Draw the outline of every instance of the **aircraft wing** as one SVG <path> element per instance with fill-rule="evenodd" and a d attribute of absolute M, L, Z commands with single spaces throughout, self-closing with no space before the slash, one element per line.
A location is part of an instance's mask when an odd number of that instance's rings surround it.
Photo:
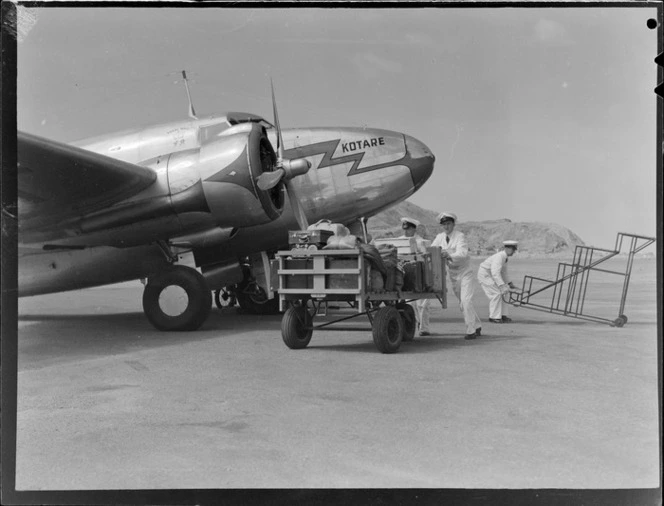
<path fill-rule="evenodd" d="M 19 233 L 59 226 L 70 219 L 104 208 L 134 195 L 152 184 L 157 176 L 152 169 L 125 162 L 69 145 L 18 131 L 17 145 L 18 157 L 18 191 Z"/>

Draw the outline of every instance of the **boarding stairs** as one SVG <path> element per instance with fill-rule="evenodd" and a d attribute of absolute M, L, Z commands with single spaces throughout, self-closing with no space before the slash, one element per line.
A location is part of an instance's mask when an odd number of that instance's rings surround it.
<path fill-rule="evenodd" d="M 626 299 L 634 258 L 636 254 L 655 242 L 655 238 L 618 232 L 614 249 L 610 250 L 588 246 L 576 246 L 572 263 L 559 263 L 555 280 L 549 280 L 533 276 L 524 276 L 522 289 L 511 291 L 503 296 L 504 301 L 515 306 L 601 323 L 606 323 L 613 327 L 623 327 L 628 320 L 624 313 Z M 623 277 L 622 293 L 617 318 L 613 319 L 590 314 L 584 309 L 591 272 L 601 272 Z M 628 248 L 626 262 L 624 270 L 613 270 L 598 266 L 621 254 L 623 248 Z"/>

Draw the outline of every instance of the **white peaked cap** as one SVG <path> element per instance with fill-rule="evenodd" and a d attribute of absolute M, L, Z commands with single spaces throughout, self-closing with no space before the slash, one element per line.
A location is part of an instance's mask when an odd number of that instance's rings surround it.
<path fill-rule="evenodd" d="M 510 246 L 516 248 L 517 248 L 518 244 L 518 241 L 512 240 L 505 240 L 507 241 L 503 241 L 503 245 L 506 246 Z"/>
<path fill-rule="evenodd" d="M 415 226 L 416 227 L 420 226 L 420 222 L 418 220 L 406 217 L 402 217 L 401 220 L 402 224 L 405 223 L 409 223 Z"/>
<path fill-rule="evenodd" d="M 439 223 L 445 218 L 449 218 L 453 219 L 456 224 L 457 220 L 457 215 L 453 213 L 449 212 L 442 212 L 437 216 L 437 220 Z"/>

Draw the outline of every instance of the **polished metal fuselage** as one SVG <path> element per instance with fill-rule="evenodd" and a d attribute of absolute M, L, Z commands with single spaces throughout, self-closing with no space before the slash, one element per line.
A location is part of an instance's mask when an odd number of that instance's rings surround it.
<path fill-rule="evenodd" d="M 20 244 L 19 291 L 22 296 L 68 290 L 141 278 L 166 266 L 166 258 L 154 241 L 167 240 L 199 233 L 213 233 L 220 238 L 214 246 L 215 260 L 221 262 L 261 251 L 278 249 L 287 245 L 288 230 L 298 229 L 297 223 L 286 198 L 284 213 L 275 220 L 262 225 L 219 230 L 212 216 L 204 212 L 191 212 L 139 221 L 110 229 L 103 229 L 68 238 L 60 243 L 76 249 L 44 251 L 42 243 Z M 425 145 L 413 138 L 397 132 L 364 128 L 301 128 L 282 131 L 286 158 L 306 158 L 312 164 L 309 172 L 292 180 L 310 224 L 322 219 L 348 224 L 362 217 L 369 217 L 408 197 L 427 180 L 433 168 L 434 157 Z M 155 184 L 128 200 L 142 201 L 185 190 L 201 179 L 195 168 L 178 161 L 186 159 L 186 153 L 223 135 L 231 127 L 226 116 L 211 116 L 127 131 L 78 142 L 73 145 L 104 155 L 138 165 L 151 167 L 158 174 Z M 276 147 L 276 131 L 267 124 L 268 139 Z M 237 208 L 238 216 L 244 211 Z"/>

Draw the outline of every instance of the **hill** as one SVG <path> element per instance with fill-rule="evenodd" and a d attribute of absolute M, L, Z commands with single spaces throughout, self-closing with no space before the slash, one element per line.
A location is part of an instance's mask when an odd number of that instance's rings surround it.
<path fill-rule="evenodd" d="M 489 221 L 469 222 L 460 221 L 456 228 L 466 235 L 469 244 L 470 254 L 478 256 L 489 255 L 501 247 L 503 240 L 511 239 L 519 241 L 519 253 L 530 255 L 541 255 L 564 254 L 572 252 L 577 245 L 585 245 L 584 241 L 572 231 L 556 223 L 528 222 L 512 222 L 509 218 Z M 424 209 L 410 202 L 402 202 L 370 219 L 368 223 L 369 229 L 375 238 L 393 237 L 402 235 L 400 219 L 403 215 L 416 219 L 421 222 L 420 234 L 427 239 L 433 239 L 441 230 L 436 220 L 438 212 Z"/>

